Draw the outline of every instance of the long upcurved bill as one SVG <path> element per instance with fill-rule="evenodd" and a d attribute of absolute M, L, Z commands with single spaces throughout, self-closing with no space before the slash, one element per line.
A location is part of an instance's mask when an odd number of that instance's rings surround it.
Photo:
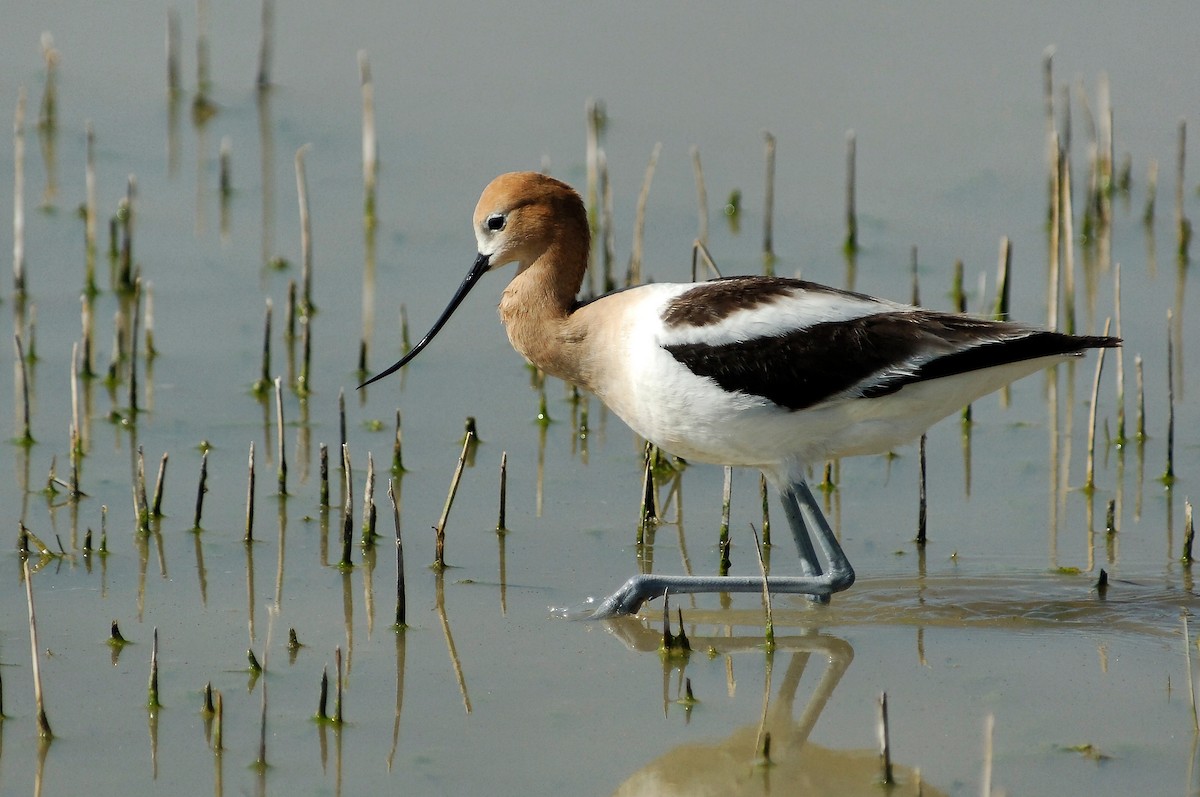
<path fill-rule="evenodd" d="M 473 287 L 490 268 L 488 255 L 479 254 L 474 263 L 444 311 L 425 335 L 413 348 L 396 363 L 359 385 L 360 389 L 393 373 L 415 358 L 437 334 L 462 302 Z"/>

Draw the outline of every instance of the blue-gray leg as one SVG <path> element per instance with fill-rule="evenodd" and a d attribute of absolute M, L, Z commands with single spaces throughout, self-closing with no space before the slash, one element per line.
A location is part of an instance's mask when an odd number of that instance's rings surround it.
<path fill-rule="evenodd" d="M 781 490 L 781 500 L 799 552 L 802 576 L 777 576 L 767 578 L 769 591 L 778 593 L 807 594 L 826 601 L 832 593 L 848 589 L 855 581 L 854 571 L 806 483 L 800 479 Z M 669 593 L 733 592 L 757 592 L 762 590 L 762 577 L 742 576 L 680 576 L 645 574 L 632 577 L 618 590 L 601 602 L 590 617 L 599 618 L 636 613 L 646 600 Z M 809 529 L 815 530 L 816 542 L 826 560 L 828 570 L 822 570 Z"/>

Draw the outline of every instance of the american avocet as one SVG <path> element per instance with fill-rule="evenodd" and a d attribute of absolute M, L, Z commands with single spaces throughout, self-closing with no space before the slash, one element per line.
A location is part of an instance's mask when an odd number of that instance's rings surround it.
<path fill-rule="evenodd" d="M 582 303 L 576 299 L 589 260 L 589 230 L 584 205 L 571 186 L 535 172 L 501 174 L 486 187 L 474 211 L 477 258 L 440 318 L 407 355 L 364 385 L 398 370 L 422 352 L 485 272 L 516 261 L 518 271 L 502 295 L 498 310 L 513 348 L 544 372 L 592 391 L 639 435 L 671 453 L 693 461 L 760 468 L 778 491 L 800 555 L 801 576 L 769 578 L 771 591 L 823 597 L 850 587 L 856 575 L 805 481 L 805 464 L 852 455 L 882 453 L 917 437 L 936 421 L 1014 380 L 1092 348 L 1120 346 L 1118 338 L 1068 335 L 1015 324 L 927 310 L 795 279 L 740 276 L 699 283 L 642 285 Z M 670 592 L 759 591 L 761 578 L 653 575 L 636 575 L 598 606 L 595 616 L 636 612 L 645 600 Z M 813 541 L 826 559 L 822 567 Z"/>

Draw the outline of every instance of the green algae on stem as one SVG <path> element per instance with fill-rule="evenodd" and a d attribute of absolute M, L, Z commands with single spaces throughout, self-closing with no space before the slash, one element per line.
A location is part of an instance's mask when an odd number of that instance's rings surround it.
<path fill-rule="evenodd" d="M 110 630 L 110 635 L 106 642 L 107 645 L 116 649 L 120 649 L 132 643 L 123 636 L 119 628 L 118 622 L 115 618 L 111 623 Z"/>

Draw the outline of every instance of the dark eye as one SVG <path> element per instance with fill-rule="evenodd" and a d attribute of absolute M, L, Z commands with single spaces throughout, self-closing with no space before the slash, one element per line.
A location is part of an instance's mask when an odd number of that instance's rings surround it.
<path fill-rule="evenodd" d="M 488 216 L 485 222 L 486 226 L 489 231 L 498 231 L 503 229 L 506 223 L 506 219 L 504 215 L 499 213 L 495 213 L 489 216 Z"/>

